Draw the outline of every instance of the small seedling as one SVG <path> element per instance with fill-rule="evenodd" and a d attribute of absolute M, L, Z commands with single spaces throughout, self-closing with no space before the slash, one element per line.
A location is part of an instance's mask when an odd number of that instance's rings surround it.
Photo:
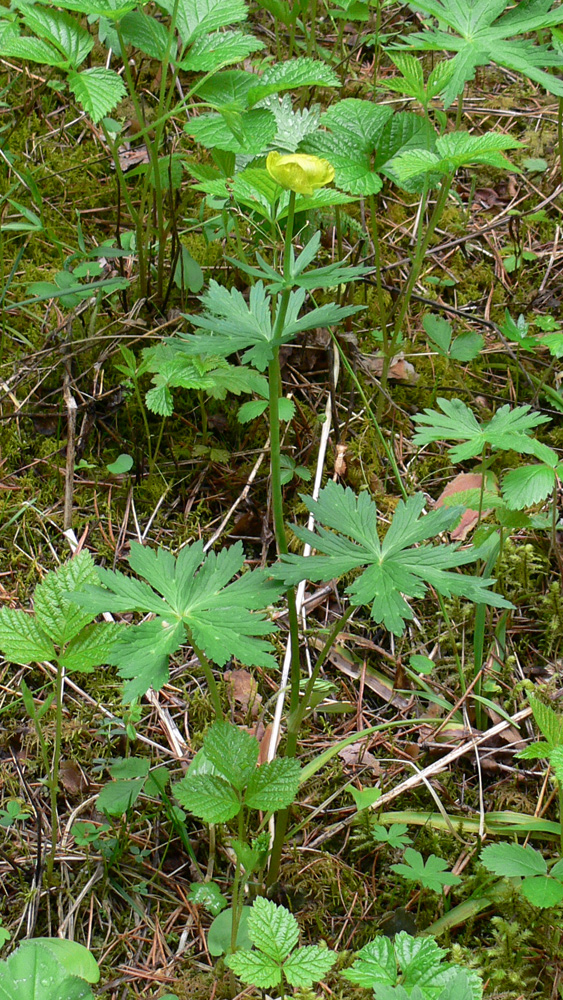
<path fill-rule="evenodd" d="M 462 878 L 447 871 L 448 865 L 445 860 L 432 854 L 425 862 L 420 852 L 410 848 L 406 848 L 403 858 L 405 863 L 391 864 L 391 869 L 409 881 L 413 881 L 434 892 L 439 893 L 443 891 L 444 886 L 451 886 L 460 884 Z"/>
<path fill-rule="evenodd" d="M 337 957 L 336 953 L 319 946 L 298 947 L 299 928 L 295 918 L 287 909 L 259 896 L 254 902 L 248 921 L 248 934 L 255 950 L 240 949 L 225 958 L 225 962 L 243 981 L 262 989 L 281 988 L 280 997 L 285 997 L 285 984 L 306 989 L 324 977 L 334 964 Z"/>

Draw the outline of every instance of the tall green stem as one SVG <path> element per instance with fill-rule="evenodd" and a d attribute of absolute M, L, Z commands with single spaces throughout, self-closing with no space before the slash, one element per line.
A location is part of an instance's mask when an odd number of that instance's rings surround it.
<path fill-rule="evenodd" d="M 51 847 L 47 862 L 46 872 L 48 885 L 51 885 L 58 838 L 58 811 L 57 804 L 61 750 L 63 715 L 63 694 L 64 668 L 58 660 L 55 684 L 55 732 L 53 756 L 50 775 L 48 780 L 50 795 L 51 819 Z"/>
<path fill-rule="evenodd" d="M 222 720 L 224 716 L 218 689 L 209 660 L 207 658 L 203 652 L 195 643 L 190 633 L 190 643 L 202 667 L 208 686 L 210 698 L 217 718 Z"/>

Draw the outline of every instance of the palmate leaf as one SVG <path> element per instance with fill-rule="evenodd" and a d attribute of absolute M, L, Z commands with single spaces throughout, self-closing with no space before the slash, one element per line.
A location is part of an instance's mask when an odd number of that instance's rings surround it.
<path fill-rule="evenodd" d="M 253 365 L 260 371 L 264 370 L 273 356 L 276 347 L 289 342 L 300 332 L 314 327 L 333 325 L 362 308 L 357 306 L 343 307 L 327 304 L 299 317 L 306 295 L 304 288 L 291 292 L 281 335 L 275 336 L 275 320 L 272 324 L 270 295 L 261 280 L 251 287 L 248 302 L 237 288 L 228 290 L 211 279 L 208 290 L 200 299 L 205 311 L 201 314 L 186 316 L 194 325 L 209 332 L 203 335 L 184 335 L 178 340 L 186 354 L 208 356 L 212 355 L 225 357 L 242 350 L 242 361 Z"/>
<path fill-rule="evenodd" d="M 550 418 L 531 411 L 528 404 L 511 409 L 507 404 L 500 408 L 489 422 L 480 424 L 470 409 L 459 399 L 438 398 L 437 402 L 443 412 L 427 409 L 413 418 L 418 427 L 413 439 L 415 444 L 422 445 L 437 441 L 458 441 L 465 442 L 448 449 L 453 462 L 461 462 L 481 454 L 486 445 L 495 449 L 508 450 L 512 449 L 547 460 L 553 455 L 552 451 L 530 436 L 533 430 L 541 424 L 549 422 Z"/>
<path fill-rule="evenodd" d="M 547 46 L 536 46 L 528 40 L 513 37 L 560 24 L 563 20 L 563 9 L 553 5 L 552 0 L 529 0 L 519 3 L 505 13 L 506 0 L 410 0 L 411 9 L 430 15 L 438 20 L 440 27 L 410 34 L 401 45 L 404 49 L 455 51 L 453 74 L 443 93 L 444 104 L 447 108 L 464 89 L 465 83 L 473 79 L 477 67 L 491 62 L 520 72 L 544 86 L 551 93 L 563 97 L 563 85 L 557 76 L 548 75 L 541 67 L 553 64 L 554 52 Z M 443 26 L 450 28 L 452 34 L 442 30 Z"/>
<path fill-rule="evenodd" d="M 421 493 L 399 503 L 383 542 L 379 541 L 377 508 L 365 491 L 358 496 L 336 483 L 328 483 L 316 500 L 302 496 L 304 502 L 317 521 L 334 530 L 318 527 L 315 532 L 296 526 L 292 527 L 298 538 L 323 554 L 306 558 L 293 554 L 283 555 L 271 572 L 289 586 L 302 580 L 327 581 L 359 568 L 364 571 L 345 589 L 353 604 L 371 604 L 371 616 L 393 633 L 401 636 L 407 620 L 412 619 L 413 613 L 405 598 L 422 598 L 431 584 L 443 597 L 456 594 L 474 601 L 499 607 L 511 607 L 508 601 L 489 590 L 493 580 L 454 573 L 450 570 L 478 559 L 478 550 L 460 551 L 457 544 L 425 545 L 414 547 L 448 529 L 459 519 L 459 508 L 440 508 L 420 518 L 426 500 Z"/>
<path fill-rule="evenodd" d="M 447 871 L 448 865 L 447 861 L 432 854 L 425 861 L 420 853 L 411 848 L 406 848 L 404 855 L 404 863 L 391 865 L 392 870 L 401 875 L 408 880 L 417 882 L 424 887 L 440 894 L 445 885 L 455 885 L 460 883 L 461 878 Z M 405 968 L 405 962 L 400 960 L 400 964 Z M 420 972 L 420 963 L 417 964 Z"/>
<path fill-rule="evenodd" d="M 232 581 L 244 564 L 242 543 L 204 556 L 202 541 L 183 547 L 176 558 L 166 549 L 154 550 L 136 543 L 131 544 L 130 564 L 132 569 L 149 582 L 138 580 L 119 572 L 98 569 L 98 577 L 104 586 L 90 587 L 71 595 L 73 601 L 94 615 L 106 611 L 132 611 L 155 614 L 156 618 L 138 625 L 122 626 L 109 661 L 117 666 L 121 674 L 132 682 L 126 689 L 126 700 L 143 694 L 151 685 L 159 687 L 167 680 L 168 658 L 185 640 L 185 632 L 218 665 L 223 666 L 232 655 L 247 665 L 273 666 L 276 662 L 266 636 L 276 630 L 262 609 L 280 596 L 280 587 L 268 578 L 264 570 L 253 570 Z"/>

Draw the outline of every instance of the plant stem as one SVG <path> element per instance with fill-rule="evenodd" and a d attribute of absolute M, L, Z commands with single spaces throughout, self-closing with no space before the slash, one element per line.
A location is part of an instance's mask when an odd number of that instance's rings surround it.
<path fill-rule="evenodd" d="M 51 820 L 51 849 L 47 860 L 46 873 L 48 885 L 51 885 L 58 838 L 58 814 L 57 803 L 62 736 L 63 708 L 62 702 L 63 696 L 64 668 L 57 659 L 57 670 L 55 684 L 55 735 L 51 773 L 48 781 L 50 794 Z"/>
<path fill-rule="evenodd" d="M 216 715 L 218 719 L 223 719 L 224 715 L 218 689 L 209 660 L 203 652 L 195 643 L 190 632 L 189 634 L 189 640 L 194 652 L 200 663 L 204 672 L 208 686 L 210 698 Z"/>

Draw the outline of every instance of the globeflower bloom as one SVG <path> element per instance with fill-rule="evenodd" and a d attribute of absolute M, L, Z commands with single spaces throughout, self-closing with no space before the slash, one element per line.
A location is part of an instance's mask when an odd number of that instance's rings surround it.
<path fill-rule="evenodd" d="M 312 155 L 297 153 L 283 155 L 278 152 L 274 151 L 268 154 L 266 162 L 266 168 L 271 177 L 283 188 L 307 196 L 313 195 L 316 189 L 323 187 L 332 182 L 335 172 L 333 166 L 325 159 Z"/>

